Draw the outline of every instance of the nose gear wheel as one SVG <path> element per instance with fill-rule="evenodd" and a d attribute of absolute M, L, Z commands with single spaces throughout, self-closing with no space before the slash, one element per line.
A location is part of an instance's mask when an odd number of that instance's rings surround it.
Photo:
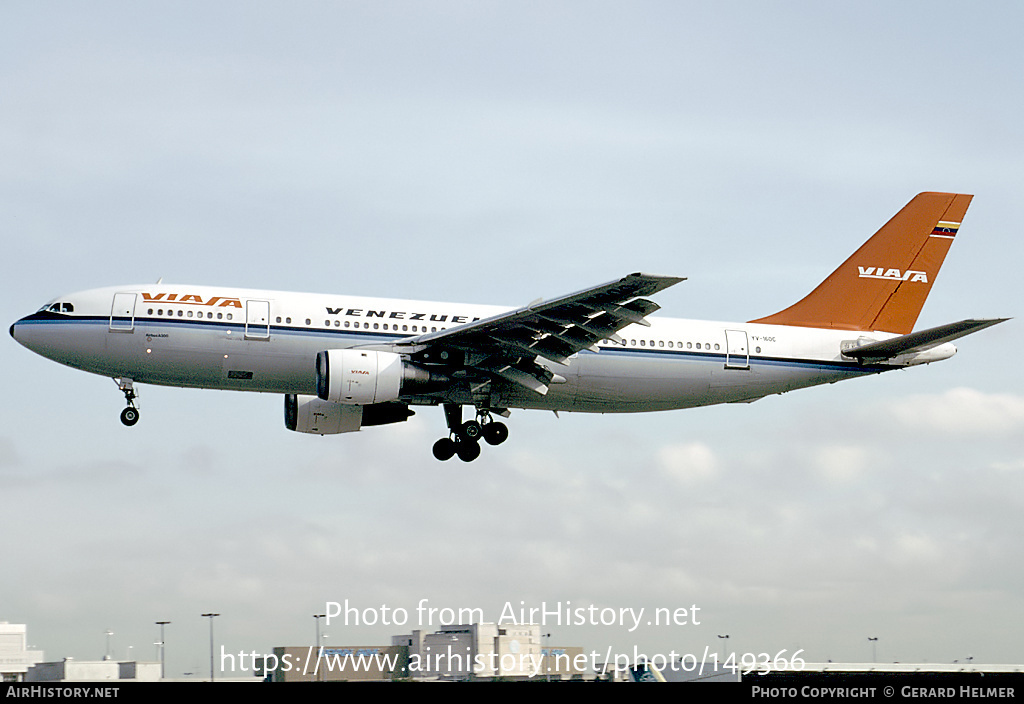
<path fill-rule="evenodd" d="M 127 406 L 120 414 L 120 420 L 124 425 L 129 427 L 134 425 L 138 422 L 140 415 L 135 403 L 137 396 L 133 386 L 133 380 L 125 378 L 115 378 L 114 380 L 118 385 L 119 389 L 123 392 L 126 400 Z"/>

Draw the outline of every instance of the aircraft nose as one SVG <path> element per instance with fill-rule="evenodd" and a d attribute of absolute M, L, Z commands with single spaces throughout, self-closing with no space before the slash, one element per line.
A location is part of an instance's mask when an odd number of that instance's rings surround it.
<path fill-rule="evenodd" d="M 24 337 L 25 327 L 23 324 L 27 318 L 23 318 L 16 321 L 10 325 L 9 332 L 12 338 L 24 345 L 25 343 Z"/>

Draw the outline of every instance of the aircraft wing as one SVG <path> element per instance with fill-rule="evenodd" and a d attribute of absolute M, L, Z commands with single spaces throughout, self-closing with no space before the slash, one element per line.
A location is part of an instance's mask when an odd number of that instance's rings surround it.
<path fill-rule="evenodd" d="M 866 344 L 842 351 L 845 356 L 853 357 L 865 362 L 875 362 L 891 358 L 902 354 L 922 351 L 959 338 L 1007 320 L 1008 319 L 968 319 L 904 335 L 888 340 Z"/>
<path fill-rule="evenodd" d="M 631 324 L 650 325 L 644 318 L 661 307 L 644 298 L 686 279 L 635 273 L 616 280 L 554 299 L 535 302 L 518 309 L 467 324 L 402 340 L 395 346 L 421 349 L 428 347 L 455 349 L 464 352 L 465 366 L 487 372 L 544 394 L 556 376 L 536 360 L 542 358 L 565 366 L 571 356 L 585 349 L 596 349 L 596 343 L 603 339 L 622 341 L 617 332 Z"/>

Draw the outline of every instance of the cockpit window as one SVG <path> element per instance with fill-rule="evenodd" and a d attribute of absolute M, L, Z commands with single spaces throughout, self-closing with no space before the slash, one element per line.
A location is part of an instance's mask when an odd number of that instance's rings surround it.
<path fill-rule="evenodd" d="M 69 313 L 74 312 L 74 307 L 72 303 L 68 302 L 57 302 L 45 305 L 40 309 L 41 311 L 60 312 Z"/>

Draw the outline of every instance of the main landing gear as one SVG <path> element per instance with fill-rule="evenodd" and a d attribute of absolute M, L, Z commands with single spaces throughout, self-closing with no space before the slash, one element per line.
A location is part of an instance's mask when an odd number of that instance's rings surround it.
<path fill-rule="evenodd" d="M 120 415 L 121 422 L 126 426 L 133 426 L 139 421 L 139 412 L 135 405 L 135 401 L 137 395 L 133 387 L 133 380 L 125 378 L 115 378 L 114 381 L 118 384 L 118 388 L 124 393 L 127 405 Z"/>
<path fill-rule="evenodd" d="M 463 462 L 470 462 L 479 457 L 481 450 L 479 441 L 482 437 L 489 445 L 499 445 L 508 438 L 508 429 L 505 424 L 492 419 L 489 412 L 485 410 L 479 411 L 476 420 L 462 421 L 462 406 L 455 404 L 444 404 L 446 422 L 450 432 L 449 437 L 440 439 L 433 445 L 432 452 L 437 460 L 446 461 L 457 455 Z"/>

